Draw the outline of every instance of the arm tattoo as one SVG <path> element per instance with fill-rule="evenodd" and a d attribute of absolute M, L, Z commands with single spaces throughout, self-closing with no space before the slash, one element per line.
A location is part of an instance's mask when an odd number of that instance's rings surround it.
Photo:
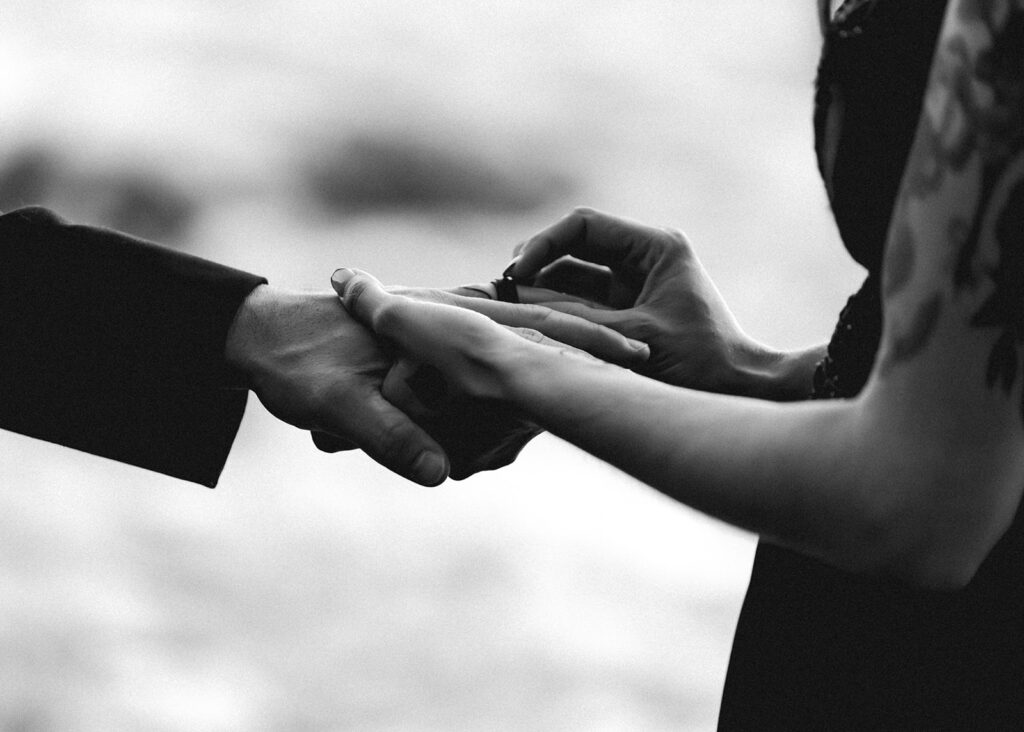
<path fill-rule="evenodd" d="M 919 305 L 908 327 L 905 332 L 896 336 L 892 342 L 891 363 L 896 363 L 908 360 L 921 351 L 927 344 L 942 312 L 943 296 L 936 292 Z"/>
<path fill-rule="evenodd" d="M 916 256 L 915 244 L 911 228 L 904 224 L 900 224 L 890 235 L 890 239 L 887 245 L 886 266 L 883 296 L 889 297 L 899 293 L 910 281 L 914 267 Z"/>
<path fill-rule="evenodd" d="M 1024 342 L 1024 0 L 961 0 L 954 11 L 959 30 L 946 39 L 937 54 L 920 124 L 897 207 L 897 218 L 909 201 L 937 196 L 951 175 L 975 175 L 978 180 L 978 205 L 969 221 L 954 217 L 945 225 L 953 292 L 979 292 L 982 285 L 993 289 L 971 320 L 971 326 L 997 329 L 998 334 L 988 359 L 987 384 L 1009 392 L 1015 383 L 1022 363 L 1018 350 Z M 926 346 L 941 307 L 941 294 L 929 296 L 894 340 L 885 367 L 912 357 Z M 887 297 L 905 288 L 919 253 L 915 233 L 906 225 L 893 231 L 886 263 Z M 983 242 L 992 242 L 998 256 L 991 265 L 978 256 Z"/>
<path fill-rule="evenodd" d="M 993 203 L 1000 207 L 994 212 L 994 227 L 992 234 L 998 243 L 1000 255 L 997 266 L 990 268 L 989 274 L 996 287 L 972 319 L 972 325 L 980 327 L 992 327 L 1000 329 L 1000 334 L 989 356 L 987 379 L 989 387 L 1000 384 L 1007 393 L 1015 383 L 1018 370 L 1018 345 L 1024 342 L 1024 178 L 1018 177 L 1011 182 L 1010 189 L 1005 197 L 997 196 Z M 1017 165 L 1017 174 L 1024 172 L 1024 165 Z"/>

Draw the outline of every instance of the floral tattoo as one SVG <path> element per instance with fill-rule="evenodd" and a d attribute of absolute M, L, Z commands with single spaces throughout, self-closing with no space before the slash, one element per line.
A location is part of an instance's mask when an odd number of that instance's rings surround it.
<path fill-rule="evenodd" d="M 972 326 L 997 329 L 998 334 L 987 361 L 987 385 L 1011 391 L 1024 364 L 1018 349 L 1024 342 L 1024 0 L 961 0 L 954 12 L 963 29 L 948 39 L 940 49 L 934 65 L 926 106 L 933 104 L 923 115 L 897 208 L 905 207 L 908 201 L 936 195 L 951 175 L 973 174 L 979 176 L 979 205 L 970 218 L 951 217 L 946 228 L 950 253 L 948 267 L 955 292 L 976 291 L 982 284 L 995 286 L 971 320 Z M 895 338 L 883 369 L 912 357 L 926 346 L 942 308 L 944 296 L 937 292 L 923 299 Z M 911 272 L 918 258 L 914 232 L 906 225 L 894 231 L 887 260 L 886 296 L 897 294 L 911 280 Z M 977 254 L 983 241 L 994 241 L 999 253 L 995 264 L 982 264 Z"/>

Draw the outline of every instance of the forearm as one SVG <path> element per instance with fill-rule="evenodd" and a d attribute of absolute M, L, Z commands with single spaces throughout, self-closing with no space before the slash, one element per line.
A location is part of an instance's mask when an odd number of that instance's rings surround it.
<path fill-rule="evenodd" d="M 607 366 L 531 349 L 534 361 L 521 360 L 509 368 L 508 387 L 512 400 L 546 429 L 693 508 L 776 541 L 841 565 L 854 566 L 866 562 L 851 548 L 861 546 L 867 508 L 854 504 L 853 494 L 836 487 L 845 462 L 853 461 L 847 436 L 856 411 L 847 403 L 775 404 L 761 400 L 699 392 L 669 386 Z"/>
<path fill-rule="evenodd" d="M 691 507 L 780 544 L 851 571 L 898 577 L 931 586 L 954 586 L 971 575 L 973 562 L 993 540 L 984 499 L 968 492 L 964 476 L 976 493 L 1005 491 L 1005 479 L 981 474 L 989 458 L 975 446 L 960 450 L 946 437 L 913 427 L 913 420 L 885 407 L 899 401 L 890 395 L 864 400 L 778 404 L 746 398 L 702 393 L 668 386 L 605 365 L 531 348 L 529 354 L 504 367 L 506 389 L 513 402 L 545 428 Z"/>

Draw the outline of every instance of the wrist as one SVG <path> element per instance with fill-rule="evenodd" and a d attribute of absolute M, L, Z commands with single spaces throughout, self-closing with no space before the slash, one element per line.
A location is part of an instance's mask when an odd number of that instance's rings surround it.
<path fill-rule="evenodd" d="M 232 384 L 247 389 L 251 389 L 259 352 L 258 341 L 273 300 L 273 294 L 269 285 L 263 284 L 253 289 L 239 307 L 229 328 L 225 343 L 224 358 L 228 372 L 232 374 Z"/>
<path fill-rule="evenodd" d="M 596 372 L 612 370 L 629 373 L 620 367 L 576 352 L 548 345 L 531 345 L 527 348 L 508 349 L 495 366 L 501 398 L 538 424 L 548 425 L 554 417 L 575 411 L 585 405 L 578 400 L 577 395 L 580 384 L 593 377 Z"/>
<path fill-rule="evenodd" d="M 795 401 L 808 399 L 811 391 L 814 368 L 824 355 L 824 347 L 815 347 L 794 351 L 777 351 L 752 341 L 740 351 L 734 362 L 731 375 L 731 387 L 727 393 L 774 401 Z"/>

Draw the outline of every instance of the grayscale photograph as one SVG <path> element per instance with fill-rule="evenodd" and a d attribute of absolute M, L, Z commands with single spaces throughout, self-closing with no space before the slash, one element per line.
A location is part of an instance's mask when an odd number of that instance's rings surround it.
<path fill-rule="evenodd" d="M 1024 0 L 427 0 L 218 0 L 4 0 L 0 19 L 0 732 L 837 732 L 1024 730 Z"/>

